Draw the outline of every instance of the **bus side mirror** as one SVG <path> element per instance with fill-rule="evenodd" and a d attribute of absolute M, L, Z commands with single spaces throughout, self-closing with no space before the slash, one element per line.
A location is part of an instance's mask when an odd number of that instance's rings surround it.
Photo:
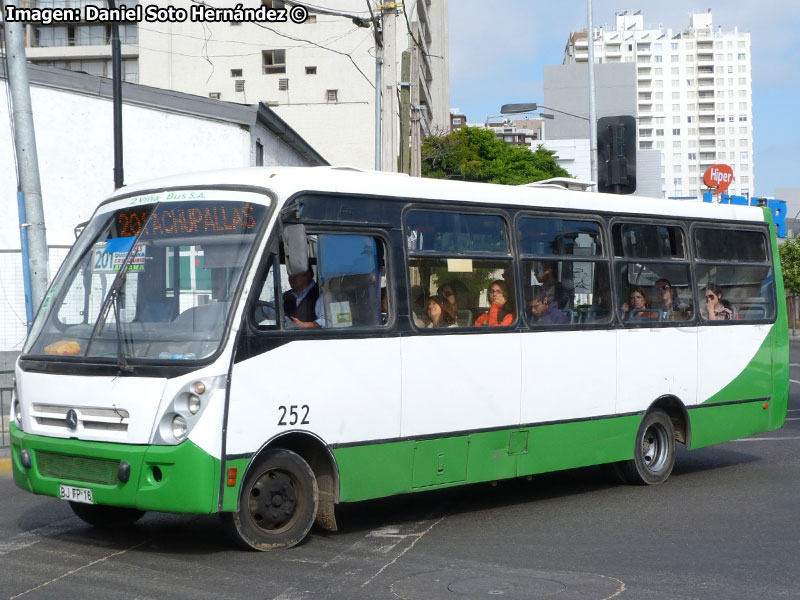
<path fill-rule="evenodd" d="M 296 224 L 284 226 L 282 234 L 284 248 L 286 256 L 286 263 L 288 275 L 293 275 L 305 273 L 309 270 L 308 249 L 305 227 L 303 224 Z"/>

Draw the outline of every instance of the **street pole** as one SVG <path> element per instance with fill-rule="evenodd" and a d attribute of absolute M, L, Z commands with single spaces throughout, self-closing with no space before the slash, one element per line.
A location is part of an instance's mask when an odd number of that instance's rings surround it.
<path fill-rule="evenodd" d="M 382 134 L 381 122 L 382 114 L 382 83 L 383 61 L 382 19 L 376 18 L 369 0 L 367 0 L 367 6 L 370 12 L 376 48 L 375 65 L 376 72 L 375 79 L 375 142 L 374 155 L 375 153 L 374 167 L 376 171 L 380 171 L 382 162 L 381 158 Z"/>
<path fill-rule="evenodd" d="M 401 90 L 400 119 L 399 172 L 410 174 L 410 156 L 409 152 L 410 134 L 410 88 L 411 66 L 411 51 L 404 51 L 401 56 Z"/>
<path fill-rule="evenodd" d="M 8 69 L 8 84 L 11 95 L 15 150 L 19 172 L 19 189 L 23 196 L 24 215 L 20 215 L 20 226 L 25 232 L 22 238 L 27 237 L 28 262 L 22 267 L 29 270 L 32 309 L 29 314 L 34 314 L 44 297 L 49 283 L 48 266 L 48 255 L 35 134 L 25 51 L 23 24 L 19 22 L 9 22 L 4 20 Z"/>
<path fill-rule="evenodd" d="M 383 68 L 382 87 L 383 95 L 381 117 L 382 124 L 381 129 L 381 170 L 388 172 L 397 172 L 398 129 L 397 125 L 398 105 L 396 88 L 397 84 L 396 29 L 397 9 L 395 4 L 383 5 L 381 14 L 383 38 Z"/>
<path fill-rule="evenodd" d="M 597 191 L 598 172 L 597 155 L 597 121 L 595 100 L 594 57 L 593 23 L 592 6 L 592 0 L 587 0 L 587 20 L 588 56 L 589 109 L 590 147 L 591 180 L 596 183 L 592 190 Z"/>
<path fill-rule="evenodd" d="M 412 40 L 411 47 L 411 64 L 409 81 L 411 85 L 410 90 L 410 152 L 411 156 L 410 173 L 411 177 L 421 177 L 421 153 L 422 137 L 420 115 L 420 93 L 418 79 L 418 75 L 420 67 L 420 49 L 416 43 Z M 418 22 L 412 22 L 412 28 L 415 36 L 419 37 L 419 27 Z"/>
<path fill-rule="evenodd" d="M 122 115 L 122 75 L 121 46 L 118 23 L 114 20 L 111 24 L 112 66 L 112 93 L 113 115 L 114 161 L 114 184 L 116 190 L 124 186 L 123 154 Z M 116 0 L 107 0 L 109 7 L 112 11 L 116 9 Z"/>

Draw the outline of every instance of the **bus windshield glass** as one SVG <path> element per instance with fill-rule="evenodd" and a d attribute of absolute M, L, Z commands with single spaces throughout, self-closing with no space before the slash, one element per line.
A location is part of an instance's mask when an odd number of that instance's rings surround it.
<path fill-rule="evenodd" d="M 74 247 L 43 303 L 25 348 L 25 354 L 69 356 L 118 361 L 123 365 L 160 360 L 200 360 L 215 354 L 224 335 L 225 324 L 250 252 L 265 219 L 266 205 L 227 199 L 247 194 L 226 193 L 226 199 L 207 200 L 205 196 L 222 197 L 220 191 L 210 193 L 192 192 L 183 195 L 189 201 L 140 204 L 96 215 Z M 169 198 L 177 195 L 164 193 L 156 196 Z"/>

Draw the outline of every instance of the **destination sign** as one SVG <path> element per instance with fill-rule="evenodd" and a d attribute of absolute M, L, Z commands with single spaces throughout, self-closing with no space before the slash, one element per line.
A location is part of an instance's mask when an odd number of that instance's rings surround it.
<path fill-rule="evenodd" d="M 263 206 L 238 202 L 213 201 L 200 203 L 160 204 L 153 208 L 145 206 L 123 210 L 116 214 L 117 233 L 119 237 L 137 236 L 144 226 L 143 238 L 183 237 L 197 235 L 209 235 L 254 233 L 265 210 Z"/>

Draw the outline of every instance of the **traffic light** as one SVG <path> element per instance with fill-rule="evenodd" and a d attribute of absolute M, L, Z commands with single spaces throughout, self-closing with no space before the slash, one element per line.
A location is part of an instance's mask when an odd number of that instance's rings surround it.
<path fill-rule="evenodd" d="M 599 118 L 597 122 L 597 154 L 598 176 L 598 191 L 619 194 L 632 194 L 636 189 L 636 120 L 632 115 Z"/>

